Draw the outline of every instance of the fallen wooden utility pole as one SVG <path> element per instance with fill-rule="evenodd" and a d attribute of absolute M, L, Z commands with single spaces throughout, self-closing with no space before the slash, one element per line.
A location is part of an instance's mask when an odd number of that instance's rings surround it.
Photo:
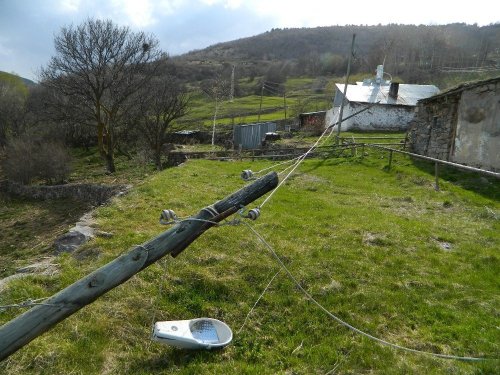
<path fill-rule="evenodd" d="M 127 253 L 117 258 L 69 286 L 45 301 L 43 305 L 36 306 L 0 327 L 0 361 L 4 359 L 55 325 L 115 287 L 123 283 L 134 275 L 169 253 L 175 257 L 205 231 L 273 189 L 278 185 L 278 175 L 272 172 L 208 207 L 202 209 L 197 215 L 178 223 L 168 230 L 142 245 L 137 246 Z"/>

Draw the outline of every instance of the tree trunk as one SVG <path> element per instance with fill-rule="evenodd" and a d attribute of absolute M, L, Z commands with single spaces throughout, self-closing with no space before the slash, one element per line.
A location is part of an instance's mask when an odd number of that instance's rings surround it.
<path fill-rule="evenodd" d="M 105 156 L 106 165 L 107 173 L 114 173 L 116 170 L 114 162 L 114 144 L 111 132 L 108 130 L 106 134 L 106 149 L 104 150 Z"/>
<path fill-rule="evenodd" d="M 154 148 L 154 155 L 155 165 L 157 170 L 160 171 L 162 170 L 161 153 L 161 149 L 162 149 L 161 145 Z"/>
<path fill-rule="evenodd" d="M 106 169 L 108 173 L 114 173 L 116 170 L 114 162 L 113 151 L 111 150 L 109 150 L 106 154 L 105 158 L 106 162 Z"/>

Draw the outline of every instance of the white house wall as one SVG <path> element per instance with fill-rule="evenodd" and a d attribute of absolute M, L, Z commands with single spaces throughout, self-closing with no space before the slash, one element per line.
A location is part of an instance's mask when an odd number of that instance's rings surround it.
<path fill-rule="evenodd" d="M 410 123 L 415 117 L 414 107 L 406 106 L 380 105 L 374 105 L 373 107 L 342 122 L 341 131 L 353 130 L 374 131 L 404 131 L 408 129 Z M 344 119 L 359 111 L 365 108 L 369 104 L 360 104 L 350 102 L 344 106 L 343 117 Z M 326 117 L 337 119 L 341 107 L 334 107 L 333 116 Z"/>
<path fill-rule="evenodd" d="M 464 91 L 461 98 L 459 107 L 454 150 L 452 157 L 452 161 L 473 166 L 478 166 L 490 170 L 500 170 L 500 109 L 498 103 L 500 103 L 500 91 L 498 88 L 499 82 Z"/>

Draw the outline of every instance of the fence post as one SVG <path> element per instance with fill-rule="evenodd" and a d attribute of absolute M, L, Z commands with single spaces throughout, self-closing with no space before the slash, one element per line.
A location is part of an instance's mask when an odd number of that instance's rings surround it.
<path fill-rule="evenodd" d="M 439 171 L 438 162 L 435 162 L 435 189 L 436 191 L 440 191 L 439 184 Z"/>
<path fill-rule="evenodd" d="M 392 166 L 393 152 L 391 149 L 389 156 L 389 159 L 388 170 L 390 170 Z"/>

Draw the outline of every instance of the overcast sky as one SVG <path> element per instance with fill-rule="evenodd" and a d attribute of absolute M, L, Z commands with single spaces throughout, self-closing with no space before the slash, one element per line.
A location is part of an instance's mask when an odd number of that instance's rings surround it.
<path fill-rule="evenodd" d="M 52 39 L 62 26 L 79 23 L 89 17 L 112 19 L 117 25 L 126 25 L 133 29 L 153 33 L 160 41 L 161 48 L 173 56 L 195 49 L 200 49 L 216 43 L 256 35 L 274 28 L 295 27 L 309 27 L 354 24 L 443 24 L 457 22 L 484 25 L 500 22 L 500 14 L 494 0 L 480 0 L 461 2 L 454 0 L 422 0 L 403 2 L 399 0 L 373 1 L 359 0 L 355 1 L 337 0 L 275 0 L 0 0 L 0 70 L 14 73 L 35 80 L 39 68 L 46 64 L 54 52 Z"/>

